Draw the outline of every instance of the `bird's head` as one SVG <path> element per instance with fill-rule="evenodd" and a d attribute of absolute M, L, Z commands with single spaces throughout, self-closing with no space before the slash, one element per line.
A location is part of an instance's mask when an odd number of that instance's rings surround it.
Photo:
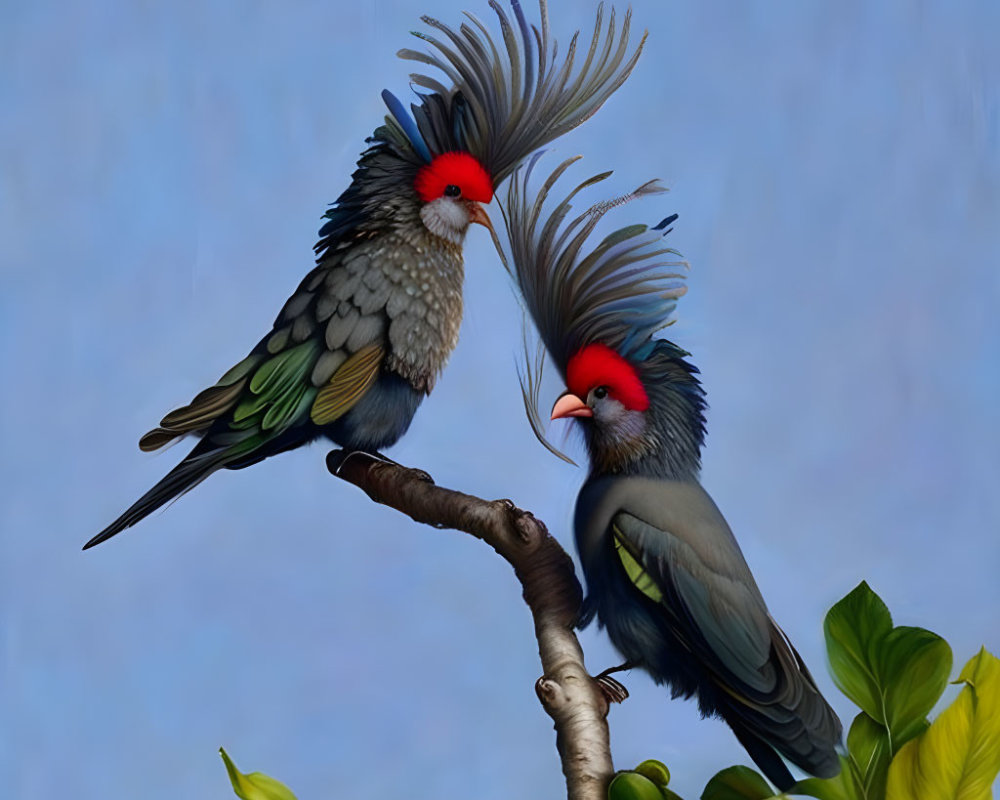
<path fill-rule="evenodd" d="M 581 423 L 594 469 L 601 472 L 653 475 L 674 479 L 682 479 L 697 474 L 704 433 L 704 393 L 697 378 L 698 369 L 684 360 L 685 352 L 667 340 L 656 340 L 628 359 L 613 348 L 601 343 L 590 343 L 580 348 L 569 358 L 565 372 L 568 390 L 556 400 L 550 419 L 577 418 Z"/>
<path fill-rule="evenodd" d="M 551 419 L 576 418 L 581 421 L 592 455 L 601 468 L 614 471 L 649 454 L 659 443 L 655 428 L 649 421 L 650 399 L 637 367 L 612 348 L 600 343 L 592 343 L 581 348 L 569 359 L 566 369 L 567 391 L 558 398 L 552 410 Z"/>
<path fill-rule="evenodd" d="M 441 154 L 419 169 L 414 180 L 414 188 L 421 201 L 420 218 L 427 229 L 433 234 L 455 244 L 461 244 L 471 222 L 481 224 L 492 230 L 490 220 L 481 204 L 490 202 L 493 197 L 493 183 L 487 171 L 473 156 L 466 152 L 455 151 Z"/>

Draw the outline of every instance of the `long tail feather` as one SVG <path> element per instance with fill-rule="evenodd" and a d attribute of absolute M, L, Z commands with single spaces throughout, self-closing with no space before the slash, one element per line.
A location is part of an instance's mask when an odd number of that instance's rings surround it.
<path fill-rule="evenodd" d="M 96 546 L 135 524 L 173 499 L 193 488 L 212 473 L 225 466 L 231 455 L 227 450 L 206 449 L 204 443 L 200 443 L 193 451 L 117 519 L 85 544 L 83 550 Z"/>
<path fill-rule="evenodd" d="M 741 723 L 724 716 L 740 743 L 769 780 L 783 792 L 790 790 L 796 781 L 774 748 L 752 732 L 744 728 Z"/>

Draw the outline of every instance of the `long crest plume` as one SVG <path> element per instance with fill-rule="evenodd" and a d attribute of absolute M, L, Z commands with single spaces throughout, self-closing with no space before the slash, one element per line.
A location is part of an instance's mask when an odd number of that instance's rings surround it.
<path fill-rule="evenodd" d="M 414 85 L 432 92 L 412 108 L 419 136 L 410 131 L 408 137 L 419 140 L 413 149 L 440 153 L 457 148 L 468 151 L 485 166 L 497 187 L 530 153 L 588 120 L 625 81 L 639 58 L 647 34 L 629 56 L 631 11 L 626 12 L 619 32 L 613 7 L 606 25 L 603 4 L 599 5 L 590 45 L 581 65 L 576 69 L 579 30 L 573 35 L 563 61 L 559 61 L 557 43 L 550 35 L 546 0 L 539 0 L 540 27 L 528 22 L 518 0 L 511 0 L 512 20 L 496 0 L 489 1 L 499 20 L 502 40 L 500 44 L 478 18 L 466 12 L 467 21 L 456 31 L 435 19 L 424 15 L 421 20 L 440 35 L 413 32 L 437 52 L 426 53 L 404 48 L 398 56 L 438 69 L 450 81 L 450 89 L 434 77 L 420 73 L 410 74 Z M 397 100 L 392 114 L 399 120 L 402 110 Z"/>
<path fill-rule="evenodd" d="M 538 408 L 546 352 L 565 381 L 567 365 L 572 355 L 588 344 L 599 342 L 616 350 L 623 356 L 642 359 L 656 332 L 669 325 L 677 299 L 686 292 L 682 270 L 687 266 L 676 251 L 662 244 L 674 215 L 652 228 L 638 223 L 613 231 L 588 253 L 583 250 L 598 223 L 609 211 L 639 197 L 666 191 L 655 179 L 629 193 L 591 206 L 568 222 L 574 200 L 581 191 L 606 179 L 611 172 L 599 173 L 576 186 L 560 201 L 546 218 L 542 217 L 547 198 L 560 177 L 579 157 L 562 161 L 537 191 L 529 190 L 529 181 L 541 155 L 537 154 L 515 173 L 502 204 L 507 243 L 494 242 L 508 271 L 516 281 L 526 314 L 534 321 L 539 339 L 534 354 L 526 324 L 523 362 L 519 371 L 526 412 L 534 433 L 549 450 L 564 460 L 571 460 L 548 441 L 544 433 L 544 419 Z"/>

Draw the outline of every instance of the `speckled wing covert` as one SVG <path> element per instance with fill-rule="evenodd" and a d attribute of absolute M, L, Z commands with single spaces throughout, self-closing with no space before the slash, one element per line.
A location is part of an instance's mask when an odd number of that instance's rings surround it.
<path fill-rule="evenodd" d="M 563 379 L 570 356 L 585 345 L 598 340 L 626 355 L 632 347 L 647 346 L 653 333 L 668 325 L 677 300 L 686 292 L 683 270 L 686 266 L 675 250 L 662 244 L 676 215 L 666 218 L 654 227 L 637 224 L 614 230 L 587 254 L 580 251 L 605 213 L 636 198 L 666 191 L 656 180 L 647 182 L 630 193 L 594 204 L 569 220 L 575 197 L 583 190 L 606 179 L 611 172 L 600 173 L 580 183 L 556 204 L 547 217 L 542 214 L 555 184 L 578 158 L 564 160 L 536 190 L 528 188 L 540 155 L 535 155 L 514 175 L 501 206 L 504 214 L 506 242 L 496 241 L 503 262 L 517 284 L 523 307 L 534 323 L 540 342 L 532 356 L 529 332 L 525 330 L 525 357 L 520 376 L 528 419 L 536 436 L 549 450 L 564 460 L 570 460 L 544 436 L 544 423 L 539 408 L 539 393 L 546 350 Z"/>

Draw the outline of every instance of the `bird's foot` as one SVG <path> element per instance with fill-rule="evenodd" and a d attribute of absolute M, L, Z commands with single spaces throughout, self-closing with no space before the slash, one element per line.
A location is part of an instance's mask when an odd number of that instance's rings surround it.
<path fill-rule="evenodd" d="M 417 479 L 434 485 L 434 481 L 430 474 L 423 470 L 418 468 L 408 467 L 397 462 L 378 451 L 375 451 L 368 454 L 386 463 L 399 467 L 408 471 Z"/>
<path fill-rule="evenodd" d="M 633 662 L 628 662 L 609 668 L 592 678 L 609 703 L 622 703 L 629 695 L 628 691 L 624 685 L 617 680 L 611 677 L 614 673 L 629 670 L 636 666 Z"/>
<path fill-rule="evenodd" d="M 353 457 L 365 456 L 371 459 L 395 466 L 410 472 L 416 479 L 433 484 L 433 479 L 428 473 L 420 469 L 407 467 L 389 458 L 377 451 L 357 450 L 332 450 L 327 457 L 327 466 L 334 475 L 339 475 L 344 466 Z"/>
<path fill-rule="evenodd" d="M 387 463 L 397 466 L 405 468 L 404 465 L 400 464 L 382 453 L 376 450 L 369 453 L 368 454 L 375 458 Z"/>
<path fill-rule="evenodd" d="M 599 690 L 608 703 L 622 703 L 629 697 L 629 693 L 626 687 L 621 683 L 609 675 L 603 673 L 593 678 Z"/>

